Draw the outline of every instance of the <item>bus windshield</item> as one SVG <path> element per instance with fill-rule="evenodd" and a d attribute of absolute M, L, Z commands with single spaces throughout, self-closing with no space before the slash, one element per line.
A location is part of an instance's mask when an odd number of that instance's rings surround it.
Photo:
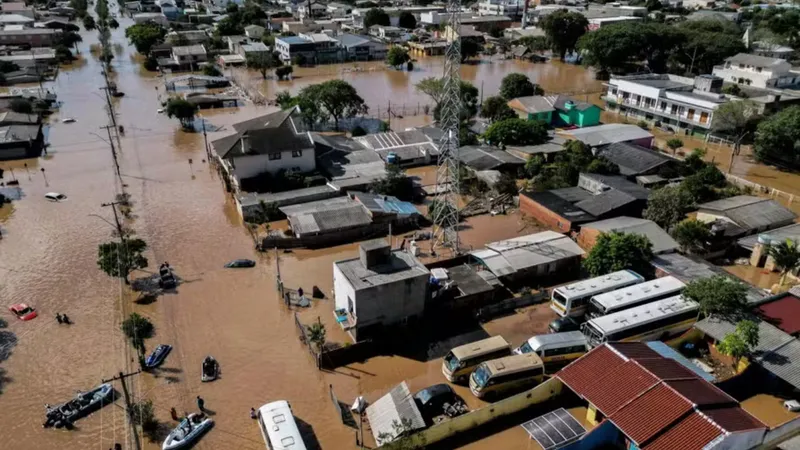
<path fill-rule="evenodd" d="M 519 351 L 521 354 L 525 354 L 533 352 L 533 350 L 528 341 L 527 341 L 519 347 Z"/>
<path fill-rule="evenodd" d="M 450 352 L 444 357 L 444 361 L 445 365 L 451 372 L 457 370 L 459 366 L 459 361 L 457 357 L 454 356 L 452 352 Z"/>
<path fill-rule="evenodd" d="M 561 294 L 557 291 L 553 291 L 552 298 L 552 300 L 560 305 L 565 308 L 566 308 L 567 302 L 563 295 Z"/>
<path fill-rule="evenodd" d="M 481 365 L 473 374 L 474 379 L 476 386 L 481 388 L 485 386 L 488 381 L 491 374 L 489 370 L 485 365 Z"/>

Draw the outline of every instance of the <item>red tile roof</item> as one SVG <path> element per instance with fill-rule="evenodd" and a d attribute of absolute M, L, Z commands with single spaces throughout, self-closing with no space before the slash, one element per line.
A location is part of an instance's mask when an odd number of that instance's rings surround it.
<path fill-rule="evenodd" d="M 598 381 L 599 377 L 598 375 L 621 365 L 626 361 L 606 345 L 603 345 L 593 350 L 559 371 L 557 375 L 564 383 L 577 393 L 582 393 L 587 386 Z"/>
<path fill-rule="evenodd" d="M 651 442 L 643 446 L 641 450 L 700 450 L 711 441 L 722 434 L 721 430 L 698 412 L 694 412 L 667 430 Z"/>
<path fill-rule="evenodd" d="M 703 412 L 721 427 L 729 432 L 736 432 L 753 430 L 766 427 L 765 425 L 738 406 L 703 410 Z"/>
<path fill-rule="evenodd" d="M 584 398 L 597 407 L 604 415 L 609 416 L 615 413 L 619 408 L 638 396 L 659 382 L 660 380 L 644 369 L 634 361 L 630 360 L 612 370 L 604 369 L 595 373 L 594 383 L 585 386 L 581 394 Z"/>
<path fill-rule="evenodd" d="M 735 405 L 739 403 L 733 398 L 715 386 L 701 379 L 694 379 L 692 380 L 672 380 L 665 382 L 671 387 L 688 400 L 702 409 L 704 406 L 726 404 Z"/>
<path fill-rule="evenodd" d="M 693 405 L 663 383 L 657 385 L 629 403 L 608 418 L 630 438 L 639 444 L 645 442 L 692 410 Z"/>
<path fill-rule="evenodd" d="M 613 343 L 607 344 L 625 357 L 630 359 L 653 358 L 661 358 L 662 356 L 657 353 L 644 343 L 640 342 L 615 342 Z"/>
<path fill-rule="evenodd" d="M 765 318 L 767 322 L 771 323 L 785 332 L 794 335 L 800 332 L 800 298 L 790 294 L 777 300 L 761 305 L 758 309 Z"/>
<path fill-rule="evenodd" d="M 654 375 L 663 380 L 692 379 L 699 379 L 696 374 L 675 360 L 661 357 L 656 358 L 637 359 L 637 362 Z"/>

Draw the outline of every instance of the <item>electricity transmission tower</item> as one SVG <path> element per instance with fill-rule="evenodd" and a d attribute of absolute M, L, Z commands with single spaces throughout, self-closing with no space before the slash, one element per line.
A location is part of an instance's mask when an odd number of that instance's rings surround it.
<path fill-rule="evenodd" d="M 444 88 L 439 114 L 439 123 L 444 133 L 439 146 L 440 153 L 437 166 L 436 191 L 432 214 L 433 228 L 432 251 L 444 247 L 450 248 L 455 254 L 459 254 L 458 217 L 459 171 L 459 130 L 461 106 L 460 83 L 461 44 L 460 37 L 461 7 L 460 0 L 448 0 L 447 9 L 449 16 L 448 21 L 451 31 L 446 52 L 443 80 Z"/>

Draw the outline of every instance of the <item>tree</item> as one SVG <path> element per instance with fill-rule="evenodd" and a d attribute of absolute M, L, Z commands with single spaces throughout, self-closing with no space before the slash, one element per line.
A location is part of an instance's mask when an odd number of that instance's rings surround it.
<path fill-rule="evenodd" d="M 308 327 L 308 331 L 310 344 L 313 344 L 316 348 L 318 353 L 322 352 L 325 346 L 326 342 L 326 331 L 325 327 L 321 322 L 317 322 Z"/>
<path fill-rule="evenodd" d="M 94 19 L 93 16 L 87 15 L 81 20 L 83 21 L 83 25 L 86 30 L 93 30 L 96 28 L 96 24 Z"/>
<path fill-rule="evenodd" d="M 216 66 L 211 64 L 208 64 L 204 66 L 203 70 L 203 74 L 207 76 L 216 77 L 220 77 L 222 76 L 222 72 Z"/>
<path fill-rule="evenodd" d="M 258 70 L 261 74 L 263 79 L 267 79 L 266 72 L 277 65 L 276 62 L 271 54 L 267 52 L 254 52 L 247 56 L 246 61 L 248 68 Z"/>
<path fill-rule="evenodd" d="M 293 67 L 290 65 L 284 65 L 286 66 L 281 66 L 276 68 L 274 73 L 276 77 L 280 80 L 288 79 L 289 75 L 293 73 Z"/>
<path fill-rule="evenodd" d="M 796 144 L 800 141 L 800 106 L 791 106 L 767 118 L 758 125 L 754 145 L 754 152 L 757 159 L 763 162 L 795 169 L 800 167 L 800 145 Z"/>
<path fill-rule="evenodd" d="M 683 292 L 683 296 L 699 303 L 702 313 L 707 316 L 717 315 L 726 318 L 737 317 L 749 310 L 746 294 L 748 290 L 744 284 L 725 275 L 718 275 L 713 277 L 694 280 L 687 285 Z"/>
<path fill-rule="evenodd" d="M 563 61 L 567 53 L 575 50 L 577 41 L 586 33 L 588 25 L 588 21 L 584 15 L 576 12 L 567 12 L 567 10 L 560 10 L 544 17 L 541 22 L 541 27 L 545 32 L 551 48 L 554 52 L 558 53 L 561 60 Z"/>
<path fill-rule="evenodd" d="M 747 51 L 741 39 L 741 31 L 738 26 L 730 22 L 726 23 L 715 19 L 695 20 L 678 24 L 674 29 L 680 37 L 680 44 L 672 55 L 673 61 L 683 67 L 681 73 L 692 75 L 711 73 L 715 65 L 729 57 Z"/>
<path fill-rule="evenodd" d="M 768 252 L 769 256 L 773 258 L 776 267 L 780 270 L 781 274 L 780 285 L 784 284 L 785 278 L 788 273 L 800 267 L 800 249 L 793 240 L 787 239 L 784 241 L 770 246 Z"/>
<path fill-rule="evenodd" d="M 118 22 L 115 18 L 111 18 L 108 23 L 108 26 L 112 29 L 116 29 L 119 27 L 119 23 Z"/>
<path fill-rule="evenodd" d="M 475 40 L 471 39 L 461 39 L 461 58 L 462 62 L 463 62 L 470 58 L 477 56 L 483 49 L 481 44 Z"/>
<path fill-rule="evenodd" d="M 667 147 L 671 149 L 673 151 L 673 155 L 676 155 L 677 151 L 677 149 L 682 148 L 684 144 L 682 140 L 677 138 L 670 138 L 666 143 Z"/>
<path fill-rule="evenodd" d="M 488 119 L 493 122 L 517 117 L 517 115 L 512 108 L 507 105 L 507 101 L 503 98 L 499 96 L 493 96 L 486 99 L 480 107 L 480 116 Z"/>
<path fill-rule="evenodd" d="M 127 285 L 129 283 L 128 276 L 132 271 L 145 268 L 148 264 L 148 260 L 143 254 L 147 247 L 146 243 L 140 239 L 126 239 L 123 243 L 117 242 L 111 242 L 100 244 L 98 248 L 98 258 L 97 262 L 100 269 L 110 276 L 122 278 Z"/>
<path fill-rule="evenodd" d="M 354 117 L 359 114 L 364 114 L 369 110 L 363 99 L 359 96 L 357 90 L 350 84 L 342 80 L 331 80 L 319 84 L 308 86 L 302 89 L 299 94 L 300 101 L 318 104 L 321 111 L 332 118 L 334 122 L 334 129 L 338 131 L 339 119 L 346 118 Z M 301 112 L 304 107 L 301 104 Z"/>
<path fill-rule="evenodd" d="M 416 29 L 417 23 L 415 16 L 411 12 L 407 11 L 402 11 L 398 19 L 398 26 L 402 28 L 409 29 Z"/>
<path fill-rule="evenodd" d="M 708 224 L 699 221 L 695 219 L 685 219 L 677 224 L 672 231 L 672 235 L 679 244 L 684 252 L 701 251 L 711 234 Z"/>
<path fill-rule="evenodd" d="M 537 145 L 543 143 L 547 140 L 547 127 L 544 122 L 536 120 L 527 120 L 516 118 L 512 118 L 499 121 L 492 124 L 484 134 L 484 139 L 495 145 Z"/>
<path fill-rule="evenodd" d="M 244 35 L 244 25 L 240 22 L 238 22 L 234 16 L 229 15 L 217 23 L 216 33 L 222 36 L 229 36 Z"/>
<path fill-rule="evenodd" d="M 386 61 L 389 65 L 394 67 L 396 69 L 404 64 L 409 61 L 410 57 L 409 58 L 408 51 L 404 48 L 396 45 L 391 47 L 387 53 Z"/>
<path fill-rule="evenodd" d="M 544 91 L 537 85 L 531 82 L 529 78 L 525 75 L 520 73 L 514 73 L 507 75 L 502 79 L 500 89 L 500 95 L 507 100 L 511 100 L 515 98 L 537 95 L 543 95 Z"/>
<path fill-rule="evenodd" d="M 151 442 L 159 440 L 159 423 L 155 416 L 154 407 L 152 400 L 142 400 L 131 405 L 131 420 L 136 424 L 142 427 L 142 430 Z"/>
<path fill-rule="evenodd" d="M 735 143 L 732 151 L 728 173 L 732 171 L 733 164 L 735 156 L 740 154 L 741 148 L 741 144 L 745 137 L 753 131 L 754 125 L 759 115 L 758 110 L 758 105 L 754 102 L 750 100 L 739 100 L 721 104 L 714 112 L 714 117 L 713 126 L 714 130 L 730 135 Z"/>
<path fill-rule="evenodd" d="M 550 48 L 547 38 L 544 36 L 526 36 L 517 40 L 515 44 L 525 46 L 530 52 L 540 53 L 545 51 Z"/>
<path fill-rule="evenodd" d="M 367 131 L 363 128 L 360 126 L 355 126 L 351 131 L 351 136 L 354 137 L 358 137 L 367 135 Z"/>
<path fill-rule="evenodd" d="M 658 225 L 666 230 L 670 230 L 672 226 L 684 219 L 694 202 L 692 197 L 689 192 L 679 187 L 668 186 L 651 192 L 647 202 L 647 206 L 643 213 L 643 217 L 654 222 Z"/>
<path fill-rule="evenodd" d="M 428 77 L 419 81 L 415 86 L 416 90 L 429 96 L 434 102 L 436 109 L 439 106 L 443 98 L 444 92 L 444 78 Z"/>
<path fill-rule="evenodd" d="M 386 164 L 386 176 L 372 183 L 370 191 L 380 194 L 394 196 L 401 200 L 407 201 L 412 199 L 414 195 L 414 182 L 395 164 Z"/>
<path fill-rule="evenodd" d="M 378 8 L 373 8 L 368 10 L 364 17 L 364 28 L 368 29 L 374 25 L 389 26 L 391 23 L 389 15 L 382 9 Z"/>
<path fill-rule="evenodd" d="M 151 22 L 136 24 L 126 28 L 125 35 L 128 39 L 130 43 L 134 45 L 138 53 L 144 55 L 148 55 L 152 47 L 162 42 L 166 34 L 166 30 L 159 25 Z"/>
<path fill-rule="evenodd" d="M 196 114 L 197 107 L 193 104 L 182 98 L 172 98 L 167 101 L 166 110 L 167 116 L 170 118 L 178 118 L 181 124 L 184 129 L 192 129 L 194 118 Z"/>
<path fill-rule="evenodd" d="M 501 174 L 498 180 L 495 184 L 494 188 L 500 195 L 507 194 L 511 196 L 515 196 L 519 194 L 519 189 L 515 178 L 507 173 L 501 173 Z"/>
<path fill-rule="evenodd" d="M 75 59 L 73 54 L 68 48 L 63 45 L 57 45 L 52 49 L 54 49 L 56 58 L 60 63 L 69 63 Z"/>
<path fill-rule="evenodd" d="M 260 199 L 258 207 L 253 213 L 248 216 L 247 222 L 258 225 L 265 224 L 280 216 L 280 212 L 278 206 L 275 202 L 267 202 Z"/>
<path fill-rule="evenodd" d="M 728 334 L 717 344 L 717 348 L 722 354 L 730 356 L 734 359 L 734 367 L 738 366 L 739 361 L 753 350 L 759 344 L 759 336 L 758 325 L 754 322 L 750 320 L 743 320 L 738 322 L 734 331 Z"/>
<path fill-rule="evenodd" d="M 131 313 L 128 318 L 123 321 L 121 326 L 121 330 L 130 341 L 134 348 L 138 350 L 141 356 L 144 352 L 144 340 L 153 336 L 154 328 L 153 324 L 146 318 L 136 313 Z"/>
<path fill-rule="evenodd" d="M 62 45 L 68 48 L 72 48 L 75 44 L 82 41 L 82 37 L 78 33 L 70 31 L 66 31 L 56 35 L 56 40 L 55 45 Z"/>
<path fill-rule="evenodd" d="M 630 269 L 642 274 L 650 273 L 653 269 L 649 262 L 653 256 L 652 249 L 652 243 L 644 235 L 615 232 L 599 234 L 594 246 L 583 263 L 584 267 L 591 276 L 598 276 L 625 269 Z"/>
<path fill-rule="evenodd" d="M 12 99 L 9 105 L 10 109 L 14 112 L 26 114 L 33 114 L 33 104 L 30 100 L 26 99 Z"/>

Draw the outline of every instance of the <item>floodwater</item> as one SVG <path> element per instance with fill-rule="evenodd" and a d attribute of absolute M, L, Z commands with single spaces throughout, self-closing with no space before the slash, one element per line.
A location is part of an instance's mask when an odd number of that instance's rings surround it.
<path fill-rule="evenodd" d="M 216 172 L 206 163 L 202 133 L 183 133 L 176 122 L 156 113 L 165 80 L 141 71 L 138 58 L 125 42 L 123 28 L 131 23 L 126 17 L 113 35 L 116 47 L 112 78 L 126 95 L 114 100 L 119 122 L 127 132 L 121 140 L 120 163 L 126 188 L 134 200 L 133 217 L 127 224 L 148 244 L 149 267 L 132 277 L 149 277 L 161 261 L 169 261 L 182 281 L 178 288 L 147 305 L 133 303 L 138 294 L 101 272 L 96 265 L 97 244 L 111 240 L 112 211 L 101 206 L 119 192 L 105 130 L 106 119 L 99 64 L 88 48 L 97 42 L 96 32 L 85 33 L 80 49 L 83 60 L 62 70 L 57 80 L 46 85 L 56 90 L 63 107 L 51 119 L 49 155 L 39 159 L 0 163 L 8 178 L 18 178 L 25 198 L 0 208 L 0 298 L 4 304 L 28 302 L 38 309 L 41 317 L 29 322 L 19 322 L 6 315 L 0 334 L 0 440 L 7 449 L 105 449 L 120 441 L 128 449 L 131 437 L 119 401 L 78 422 L 74 432 L 41 428 L 45 403 L 59 403 L 117 373 L 137 368 L 119 328 L 122 318 L 133 310 L 153 320 L 156 336 L 147 341 L 148 350 L 163 342 L 175 346 L 164 367 L 153 374 L 134 375 L 128 385 L 135 399 L 153 399 L 159 420 L 169 424 L 169 408 L 192 412 L 197 394 L 205 398 L 207 408 L 215 412 L 216 427 L 195 447 L 201 449 L 264 449 L 258 426 L 248 417 L 249 409 L 281 398 L 289 401 L 305 432 L 326 448 L 346 448 L 354 445 L 354 431 L 341 424 L 329 399 L 329 385 L 346 403 L 362 392 L 374 399 L 405 378 L 415 390 L 442 381 L 439 361 L 420 362 L 400 357 L 382 357 L 331 372 L 319 372 L 297 337 L 293 316 L 279 301 L 274 290 L 275 254 L 257 254 Z M 536 65 L 508 60 L 464 65 L 464 76 L 492 96 L 505 73 L 522 70 L 550 91 L 599 86 L 585 69 L 557 64 Z M 369 105 L 425 103 L 411 85 L 420 78 L 441 74 L 442 59 L 420 60 L 412 73 L 379 70 L 345 73 L 343 78 L 353 83 Z M 358 254 L 356 244 L 329 249 L 281 254 L 280 271 L 289 287 L 317 285 L 330 292 L 332 262 Z M 464 234 L 465 243 L 473 246 L 527 232 L 528 225 L 522 216 L 472 217 Z M 295 82 L 265 82 L 266 96 L 285 88 L 292 90 L 340 74 L 352 64 L 300 70 Z M 269 110 L 249 107 L 202 113 L 211 124 L 230 130 L 230 124 Z M 200 384 L 200 362 L 209 353 L 220 361 L 223 376 L 217 382 Z M 330 321 L 330 300 L 323 300 L 302 315 Z M 257 268 L 237 271 L 221 268 L 233 258 L 257 259 Z M 514 432 L 502 448 L 527 448 L 529 442 Z M 63 203 L 48 203 L 43 195 L 54 190 L 70 197 Z M 60 327 L 52 317 L 66 312 L 76 324 Z M 75 117 L 75 124 L 62 124 L 60 118 Z M 223 131 L 209 134 L 209 140 L 225 135 Z M 160 448 L 160 443 L 146 443 L 145 448 Z"/>

